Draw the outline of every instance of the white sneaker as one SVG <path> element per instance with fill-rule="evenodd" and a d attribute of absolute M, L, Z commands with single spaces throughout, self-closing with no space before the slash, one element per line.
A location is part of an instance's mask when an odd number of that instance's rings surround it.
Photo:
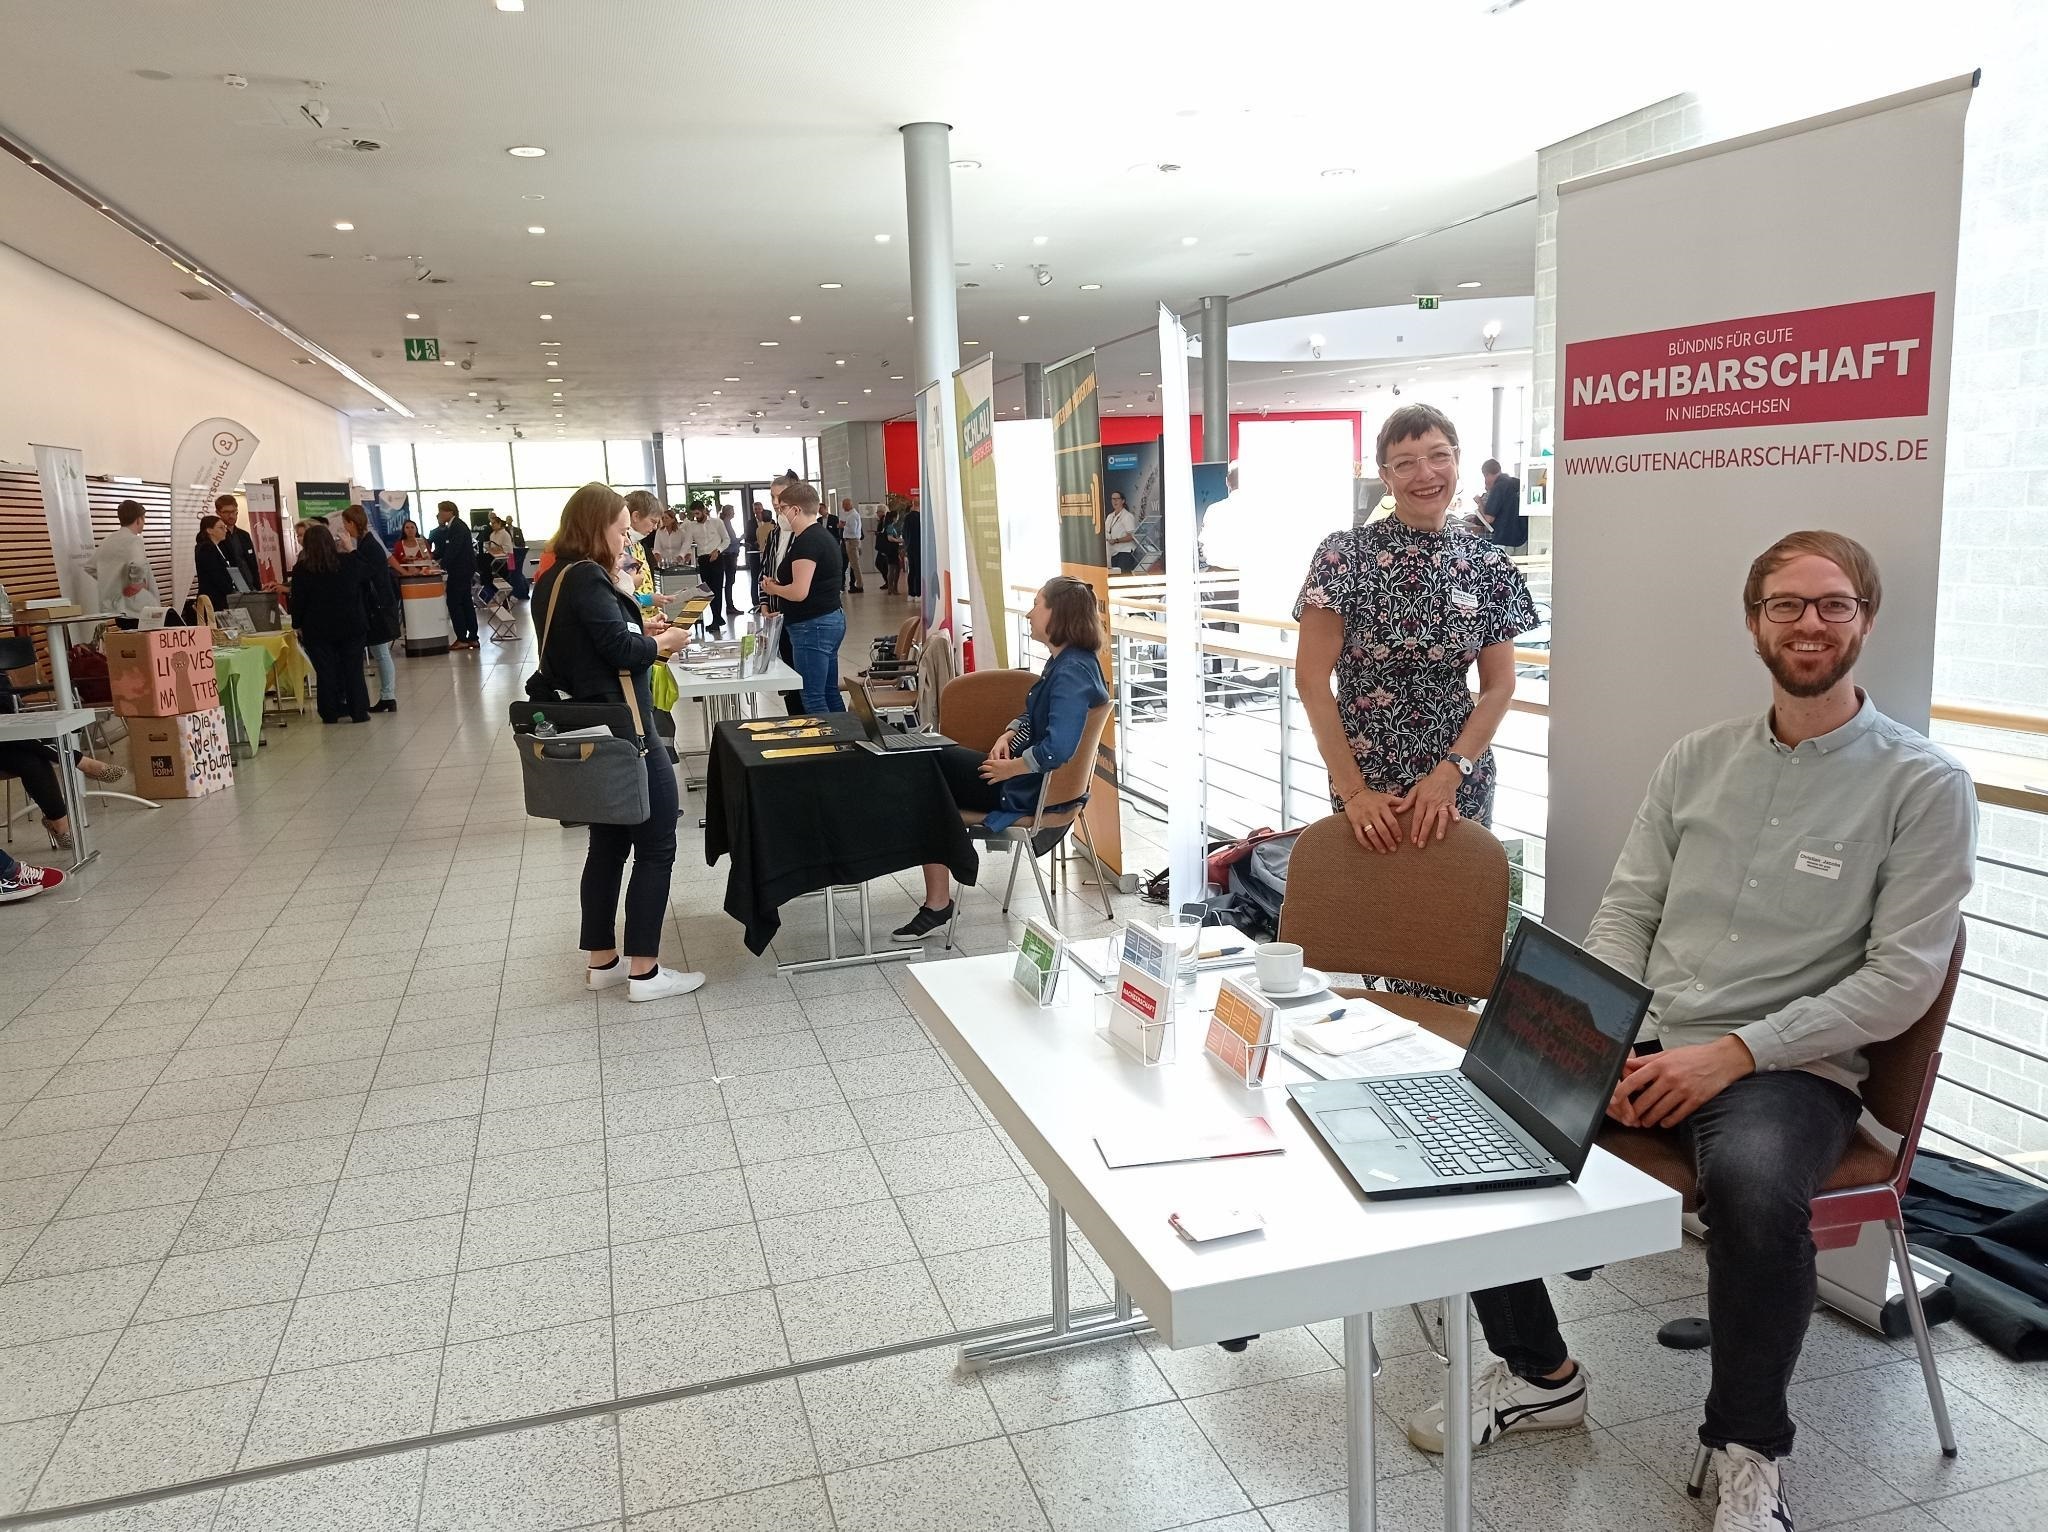
<path fill-rule="evenodd" d="M 1510 1373 L 1504 1363 L 1496 1361 L 1473 1380 L 1471 1391 L 1471 1443 L 1476 1449 L 1512 1432 L 1569 1428 L 1585 1421 L 1589 1378 L 1582 1363 L 1568 1384 L 1554 1389 L 1537 1386 Z M 1441 1400 L 1410 1417 L 1406 1427 L 1409 1440 L 1420 1450 L 1441 1455 L 1445 1449 L 1446 1403 Z"/>
<path fill-rule="evenodd" d="M 659 966 L 654 973 L 644 978 L 629 978 L 629 1002 L 639 1003 L 688 994 L 702 987 L 707 979 L 702 972 L 673 970 Z"/>
<path fill-rule="evenodd" d="M 586 967 L 586 982 L 588 990 L 597 991 L 609 989 L 628 982 L 630 977 L 630 967 L 622 956 L 615 960 L 609 967 Z"/>
<path fill-rule="evenodd" d="M 1718 1481 L 1718 1499 L 1713 1532 L 1793 1532 L 1794 1524 L 1780 1482 L 1780 1463 L 1742 1445 L 1734 1445 L 1713 1451 L 1712 1458 Z"/>

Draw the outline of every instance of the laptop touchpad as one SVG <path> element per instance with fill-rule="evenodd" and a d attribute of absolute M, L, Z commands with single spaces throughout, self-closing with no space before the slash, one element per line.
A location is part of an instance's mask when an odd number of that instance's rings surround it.
<path fill-rule="evenodd" d="M 1378 1114 L 1367 1106 L 1320 1113 L 1319 1118 L 1324 1127 L 1340 1142 L 1347 1143 L 1389 1139 L 1395 1136 Z"/>

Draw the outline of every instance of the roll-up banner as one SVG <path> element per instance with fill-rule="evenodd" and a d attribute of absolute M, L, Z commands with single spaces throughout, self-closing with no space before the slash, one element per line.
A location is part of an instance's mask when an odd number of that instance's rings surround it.
<path fill-rule="evenodd" d="M 968 545 L 965 551 L 977 667 L 1009 668 L 1008 638 L 1003 589 L 1002 544 L 994 453 L 994 357 L 988 354 L 953 374 L 963 520 Z"/>
<path fill-rule="evenodd" d="M 932 384 L 916 396 L 920 446 L 920 605 L 927 632 L 946 632 L 955 636 L 951 571 L 951 507 L 948 490 L 956 480 L 948 465 L 948 422 L 945 406 L 947 391 L 943 384 Z"/>
<path fill-rule="evenodd" d="M 1109 617 L 1106 543 L 1104 531 L 1099 408 L 1095 354 L 1091 349 L 1045 369 L 1045 395 L 1053 420 L 1061 572 L 1092 584 L 1107 626 Z M 1084 813 L 1096 853 L 1108 869 L 1121 875 L 1123 862 L 1115 745 L 1117 719 L 1113 710 L 1098 751 L 1094 789 Z M 1106 637 L 1100 657 L 1112 700 L 1117 696 L 1114 642 Z"/>
<path fill-rule="evenodd" d="M 93 557 L 94 547 L 82 449 L 34 444 L 33 449 L 43 505 L 62 597 L 85 612 L 98 611 L 97 582 L 85 573 L 84 564 Z"/>
<path fill-rule="evenodd" d="M 285 562 L 281 528 L 279 482 L 271 478 L 247 485 L 244 492 L 249 519 L 249 530 L 256 553 L 260 579 L 265 587 L 281 586 L 285 580 Z"/>
<path fill-rule="evenodd" d="M 209 513 L 216 498 L 239 485 L 259 440 L 247 427 L 227 418 L 212 418 L 192 427 L 175 452 L 171 475 L 171 537 L 172 589 L 165 594 L 173 604 L 181 604 L 193 586 L 196 539 L 200 518 Z"/>
<path fill-rule="evenodd" d="M 1196 572 L 1196 525 L 1189 422 L 1188 339 L 1179 317 L 1162 303 L 1158 317 L 1163 471 L 1162 522 L 1166 619 L 1169 890 L 1172 909 L 1207 899 L 1205 804 L 1203 790 L 1204 718 L 1204 678 L 1200 648 L 1201 618 Z"/>
<path fill-rule="evenodd" d="M 1923 732 L 1929 719 L 1965 115 L 1975 77 L 1964 77 L 1783 127 L 1565 183 L 1559 188 L 1557 328 L 1559 374 L 1546 919 L 1572 935 L 1585 931 L 1655 767 L 1677 738 L 1723 718 L 1763 712 L 1770 692 L 1744 621 L 1740 595 L 1750 561 L 1787 532 L 1836 530 L 1868 546 L 1883 572 L 1883 608 L 1858 667 L 1858 679 L 1883 713 Z"/>

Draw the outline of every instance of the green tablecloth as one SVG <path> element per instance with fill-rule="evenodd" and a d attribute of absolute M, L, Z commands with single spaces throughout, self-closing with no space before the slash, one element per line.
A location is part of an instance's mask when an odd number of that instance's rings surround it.
<path fill-rule="evenodd" d="M 253 646 L 215 647 L 214 658 L 219 692 L 230 720 L 240 738 L 253 745 L 260 737 L 266 686 L 273 659 L 264 647 Z"/>

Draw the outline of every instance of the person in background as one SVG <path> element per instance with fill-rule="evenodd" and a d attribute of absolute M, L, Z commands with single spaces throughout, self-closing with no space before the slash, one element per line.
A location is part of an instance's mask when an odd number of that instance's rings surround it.
<path fill-rule="evenodd" d="M 142 534 L 147 512 L 138 502 L 128 498 L 117 506 L 117 529 L 103 540 L 83 568 L 96 579 L 99 610 L 114 615 L 120 627 L 133 629 L 143 615 L 165 610 L 145 548 Z"/>
<path fill-rule="evenodd" d="M 692 535 L 681 519 L 676 507 L 670 506 L 663 514 L 654 538 L 654 566 L 659 571 L 679 570 L 686 564 L 693 544 Z"/>
<path fill-rule="evenodd" d="M 352 505 L 342 515 L 354 544 L 348 554 L 359 567 L 365 607 L 367 649 L 378 675 L 379 698 L 368 710 L 378 713 L 396 713 L 397 705 L 392 643 L 403 634 L 402 603 L 388 552 L 370 526 L 366 509 Z"/>
<path fill-rule="evenodd" d="M 342 552 L 324 521 L 306 525 L 300 555 L 291 572 L 290 599 L 294 627 L 315 671 L 317 709 L 324 724 L 369 721 L 369 704 L 364 668 L 368 625 L 361 565 Z"/>
<path fill-rule="evenodd" d="M 843 497 L 840 508 L 840 536 L 845 557 L 847 589 L 858 594 L 864 590 L 861 578 L 860 561 L 864 530 L 862 513 L 851 497 Z"/>
<path fill-rule="evenodd" d="M 751 531 L 752 557 L 750 570 L 752 589 L 752 605 L 758 611 L 762 601 L 762 583 L 764 576 L 772 567 L 772 552 L 778 529 L 776 516 L 757 501 L 752 503 L 751 514 L 753 521 Z"/>
<path fill-rule="evenodd" d="M 514 598 L 520 600 L 527 600 L 530 594 L 531 584 L 526 573 L 527 544 L 523 528 L 514 520 L 508 524 L 512 548 L 508 571 Z"/>
<path fill-rule="evenodd" d="M 899 594 L 896 582 L 901 571 L 902 551 L 897 511 L 892 507 L 884 510 L 878 522 L 875 533 L 876 557 L 876 568 L 882 579 L 882 592 L 890 594 Z"/>
<path fill-rule="evenodd" d="M 1478 513 L 1486 529 L 1485 534 L 1494 545 L 1511 554 L 1526 553 L 1528 538 L 1528 524 L 1522 508 L 1522 487 L 1519 478 L 1504 473 L 1499 460 L 1488 458 L 1481 467 L 1485 489 Z"/>
<path fill-rule="evenodd" d="M 615 572 L 635 541 L 634 525 L 624 500 L 608 486 L 591 482 L 571 495 L 549 549 L 554 556 L 536 586 L 533 606 L 542 626 L 537 680 L 553 693 L 574 701 L 617 705 L 624 671 L 645 732 L 639 741 L 647 770 L 649 816 L 637 825 L 592 824 L 580 886 L 581 920 L 579 944 L 586 952 L 586 985 L 595 992 L 626 985 L 630 1002 L 645 1002 L 693 992 L 705 983 L 705 974 L 667 969 L 658 962 L 677 844 L 678 796 L 675 769 L 654 729 L 650 667 L 685 647 L 687 634 L 671 627 L 655 637 L 643 631 L 643 608 L 617 586 Z M 621 882 L 625 884 L 624 957 L 616 937 Z"/>
<path fill-rule="evenodd" d="M 626 549 L 618 569 L 619 588 L 627 595 L 639 601 L 644 610 L 656 610 L 666 603 L 657 599 L 652 573 L 651 544 L 664 510 L 656 496 L 649 490 L 633 490 L 624 497 L 632 523 L 633 538 Z"/>
<path fill-rule="evenodd" d="M 698 530 L 700 579 L 711 591 L 709 632 L 714 635 L 722 634 L 727 616 L 738 617 L 733 602 L 734 588 L 744 545 L 733 525 L 733 507 L 726 502 L 706 506 L 703 520 Z"/>
<path fill-rule="evenodd" d="M 914 498 L 901 521 L 902 540 L 907 573 L 906 595 L 914 600 L 921 597 L 921 586 L 923 547 L 921 538 L 922 516 L 919 502 Z"/>
<path fill-rule="evenodd" d="M 437 525 L 426 539 L 434 558 L 442 568 L 445 584 L 445 598 L 452 631 L 451 650 L 476 650 L 478 645 L 474 592 L 475 576 L 475 544 L 469 529 L 460 522 L 458 508 L 454 501 L 444 500 L 437 505 Z"/>
<path fill-rule="evenodd" d="M 1129 574 L 1136 570 L 1139 554 L 1136 536 L 1139 524 L 1137 516 L 1128 506 L 1121 491 L 1112 489 L 1105 521 L 1105 542 L 1109 566 L 1118 573 Z"/>
<path fill-rule="evenodd" d="M 242 574 L 248 591 L 253 592 L 264 589 L 251 534 L 239 526 L 240 503 L 231 493 L 217 496 L 214 506 L 215 513 L 226 525 L 227 531 L 222 547 L 223 556 Z"/>
<path fill-rule="evenodd" d="M 1038 591 L 1028 615 L 1032 636 L 1051 651 L 1039 678 L 1027 694 L 1024 714 L 1010 725 L 986 755 L 957 744 L 938 752 L 939 764 L 957 808 L 984 814 L 987 829 L 998 832 L 1035 812 L 1043 776 L 1067 763 L 1080 745 L 1089 712 L 1110 699 L 1099 656 L 1105 635 L 1094 587 L 1071 576 L 1056 576 Z M 891 934 L 898 943 L 920 942 L 949 923 L 955 913 L 947 868 L 942 864 L 926 864 L 924 903 L 910 921 Z M 1071 803 L 1046 804 L 1048 813 L 1071 808 Z"/>
<path fill-rule="evenodd" d="M 199 595 L 206 597 L 218 611 L 227 608 L 229 595 L 253 591 L 255 587 L 247 583 L 239 567 L 229 560 L 226 549 L 231 529 L 221 517 L 209 514 L 202 517 L 195 538 L 194 568 L 196 585 Z"/>
<path fill-rule="evenodd" d="M 511 562 L 513 555 L 513 543 L 510 529 L 503 517 L 493 514 L 489 517 L 485 548 L 489 561 L 486 566 L 486 589 L 495 579 L 503 578 L 509 593 L 513 588 Z"/>
<path fill-rule="evenodd" d="M 61 870 L 34 866 L 16 861 L 4 848 L 0 848 L 0 903 L 18 902 L 55 888 L 64 882 L 65 876 Z"/>
<path fill-rule="evenodd" d="M 402 524 L 400 539 L 392 554 L 394 565 L 430 563 L 434 558 L 433 550 L 427 539 L 422 536 L 417 523 L 409 519 Z"/>
<path fill-rule="evenodd" d="M 784 616 L 793 665 L 803 679 L 801 706 L 810 715 L 842 710 L 838 673 L 838 652 L 847 628 L 841 597 L 842 555 L 840 545 L 819 522 L 820 497 L 814 487 L 800 480 L 784 489 L 780 501 L 789 538 L 781 551 L 775 578 L 763 580 L 763 593 L 776 599 Z"/>
<path fill-rule="evenodd" d="M 1807 529 L 1783 537 L 1751 562 L 1741 596 L 1748 637 L 1771 680 L 1769 710 L 1711 725 L 1676 742 L 1654 772 L 1586 936 L 1586 949 L 1652 990 L 1650 1014 L 1606 1111 L 1621 1127 L 1658 1133 L 1696 1168 L 1705 1244 L 1711 1375 L 1697 1440 L 1710 1451 L 1720 1492 L 1714 1532 L 1787 1532 L 1792 1526 L 1780 1472 L 1796 1436 L 1788 1396 L 1817 1299 L 1811 1201 L 1856 1139 L 1871 1046 L 1901 1036 L 1929 1010 L 1946 983 L 1975 866 L 1976 794 L 1966 770 L 1921 734 L 1882 715 L 1853 675 L 1881 602 L 1881 574 L 1866 548 L 1840 533 Z M 1471 1293 L 1494 1363 L 1470 1383 L 1471 1442 L 1577 1424 L 1588 1414 L 1589 1378 L 1569 1349 L 1541 1279 Z M 1410 1418 L 1406 1434 L 1422 1451 L 1443 1452 L 1446 1404 L 1441 1400 Z"/>

